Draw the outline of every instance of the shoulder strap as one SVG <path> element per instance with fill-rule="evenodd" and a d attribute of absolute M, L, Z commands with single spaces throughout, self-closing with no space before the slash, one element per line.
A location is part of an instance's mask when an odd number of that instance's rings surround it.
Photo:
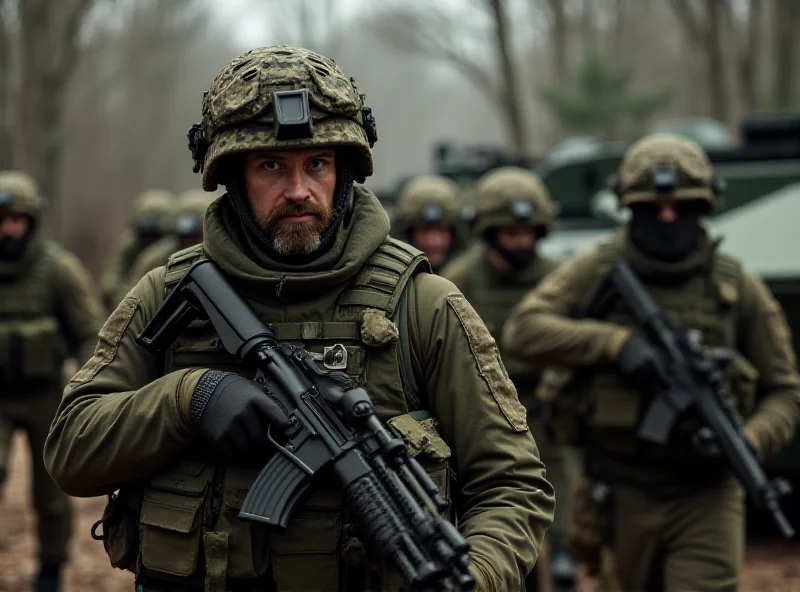
<path fill-rule="evenodd" d="M 203 257 L 204 253 L 202 244 L 197 244 L 174 253 L 169 258 L 165 268 L 164 298 L 166 298 L 179 282 L 194 263 Z"/>
<path fill-rule="evenodd" d="M 725 253 L 715 251 L 711 269 L 711 283 L 722 309 L 726 311 L 726 317 L 723 328 L 725 339 L 729 346 L 735 348 L 737 344 L 738 313 L 743 269 L 740 260 Z"/>
<path fill-rule="evenodd" d="M 413 371 L 409 324 L 408 283 L 415 274 L 422 272 L 431 273 L 430 265 L 424 253 L 407 244 L 392 238 L 387 238 L 368 259 L 354 280 L 341 296 L 337 308 L 337 319 L 352 319 L 360 314 L 364 308 L 374 308 L 384 311 L 386 317 L 392 319 L 398 327 L 398 335 L 400 354 L 400 373 L 407 404 L 410 410 L 422 409 L 420 390 Z"/>
<path fill-rule="evenodd" d="M 430 265 L 425 254 L 407 244 L 392 238 L 385 240 L 367 260 L 357 275 L 340 297 L 337 306 L 337 319 L 351 319 L 359 316 L 363 308 L 372 308 L 384 311 L 388 318 L 394 318 L 401 295 L 411 277 L 421 271 L 431 272 Z"/>

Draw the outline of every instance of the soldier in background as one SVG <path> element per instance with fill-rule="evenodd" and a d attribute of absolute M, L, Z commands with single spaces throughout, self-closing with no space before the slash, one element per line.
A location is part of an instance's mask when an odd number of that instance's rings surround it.
<path fill-rule="evenodd" d="M 174 197 L 170 192 L 156 189 L 143 192 L 136 198 L 130 227 L 122 233 L 112 248 L 101 281 L 103 301 L 107 309 L 113 310 L 118 303 L 115 299 L 137 256 L 146 248 L 162 238 L 168 232 L 174 206 Z"/>
<path fill-rule="evenodd" d="M 59 590 L 61 568 L 67 559 L 67 546 L 71 531 L 71 510 L 69 501 L 50 478 L 43 464 L 43 451 L 50 424 L 59 404 L 62 385 L 62 364 L 69 355 L 83 363 L 91 357 L 102 321 L 102 311 L 88 274 L 74 256 L 55 243 L 44 240 L 39 229 L 42 213 L 42 202 L 36 184 L 29 175 L 16 171 L 0 171 L 0 422 L 3 426 L 0 454 L 3 468 L 7 467 L 11 432 L 17 427 L 26 431 L 32 458 L 32 498 L 38 521 L 39 561 L 40 570 L 35 586 L 36 592 L 51 592 Z"/>
<path fill-rule="evenodd" d="M 549 273 L 556 267 L 557 263 L 537 252 L 537 242 L 549 235 L 554 219 L 554 205 L 545 186 L 534 173 L 519 167 L 502 167 L 486 173 L 475 185 L 476 216 L 473 225 L 473 235 L 479 242 L 447 265 L 441 275 L 455 284 L 467 298 L 498 342 L 507 317 L 515 305 Z M 542 406 L 533 397 L 539 378 L 539 369 L 511 357 L 513 352 L 501 348 L 501 355 L 506 368 L 528 413 L 529 422 L 547 471 L 548 479 L 554 486 L 558 502 L 554 522 L 549 530 L 537 571 L 528 578 L 527 588 L 532 591 L 541 579 L 544 587 L 552 580 L 558 589 L 569 589 L 574 585 L 575 569 L 566 547 L 566 530 L 572 477 L 576 473 L 577 463 L 570 452 L 555 444 L 545 428 Z"/>
<path fill-rule="evenodd" d="M 406 242 L 426 253 L 434 273 L 438 272 L 454 254 L 459 242 L 459 227 L 461 223 L 459 193 L 457 184 L 448 178 L 436 175 L 424 175 L 413 179 L 404 186 L 398 200 L 392 225 L 392 235 Z"/>
<path fill-rule="evenodd" d="M 134 262 L 124 282 L 121 282 L 116 301 L 121 301 L 132 287 L 151 270 L 166 264 L 170 256 L 179 251 L 201 243 L 203 238 L 203 221 L 207 209 L 215 199 L 214 195 L 202 190 L 189 190 L 179 195 L 177 199 L 171 233 L 143 250 Z"/>
<path fill-rule="evenodd" d="M 738 589 L 744 551 L 745 510 L 743 490 L 722 459 L 703 457 L 691 443 L 696 427 L 690 413 L 675 426 L 668 446 L 654 445 L 637 438 L 639 418 L 652 401 L 663 365 L 661 353 L 638 331 L 624 303 L 617 303 L 603 319 L 583 318 L 595 290 L 616 261 L 622 258 L 629 262 L 668 318 L 700 337 L 705 347 L 725 349 L 735 356 L 724 372 L 727 391 L 745 422 L 745 432 L 763 461 L 774 455 L 793 439 L 800 416 L 800 379 L 783 310 L 760 280 L 742 269 L 741 262 L 721 251 L 701 223 L 701 217 L 713 212 L 721 186 L 707 156 L 695 142 L 669 133 L 643 138 L 630 147 L 621 164 L 616 190 L 621 206 L 631 208 L 631 221 L 614 237 L 572 258 L 547 277 L 513 312 L 504 331 L 503 346 L 531 363 L 564 367 L 544 372 L 538 395 L 554 402 L 560 427 L 558 433 L 584 450 L 584 477 L 576 488 L 571 543 L 590 573 L 600 576 L 603 590 L 729 591 Z"/>

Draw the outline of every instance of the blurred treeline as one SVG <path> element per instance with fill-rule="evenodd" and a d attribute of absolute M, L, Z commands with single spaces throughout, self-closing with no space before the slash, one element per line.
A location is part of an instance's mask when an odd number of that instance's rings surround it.
<path fill-rule="evenodd" d="M 35 174 L 52 203 L 49 229 L 98 272 L 110 243 L 125 224 L 133 196 L 146 189 L 160 187 L 177 192 L 198 186 L 186 147 L 185 129 L 199 119 L 202 94 L 223 64 L 249 47 L 274 43 L 303 44 L 334 57 L 357 82 L 376 112 L 379 132 L 373 186 L 388 186 L 401 176 L 429 171 L 432 145 L 439 140 L 500 145 L 527 154 L 541 153 L 564 135 L 579 133 L 626 140 L 642 132 L 657 117 L 710 116 L 726 123 L 734 134 L 740 116 L 757 109 L 791 109 L 800 106 L 800 0 L 367 0 L 0 0 L 0 169 L 18 166 Z"/>

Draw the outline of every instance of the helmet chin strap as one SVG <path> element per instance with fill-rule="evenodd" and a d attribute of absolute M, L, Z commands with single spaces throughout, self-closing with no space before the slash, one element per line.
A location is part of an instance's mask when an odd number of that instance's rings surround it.
<path fill-rule="evenodd" d="M 254 238 L 259 248 L 270 258 L 285 264 L 294 265 L 303 265 L 313 261 L 329 250 L 334 241 L 347 212 L 350 208 L 350 198 L 354 182 L 353 164 L 349 154 L 344 151 L 337 151 L 337 179 L 333 199 L 334 208 L 332 220 L 321 234 L 319 247 L 310 254 L 286 255 L 277 252 L 273 247 L 274 237 L 260 228 L 248 200 L 241 163 L 235 163 L 226 182 L 226 189 L 233 207 L 248 233 Z"/>

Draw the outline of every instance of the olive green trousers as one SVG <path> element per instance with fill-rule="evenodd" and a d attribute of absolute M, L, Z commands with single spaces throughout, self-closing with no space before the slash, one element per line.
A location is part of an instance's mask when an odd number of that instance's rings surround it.
<path fill-rule="evenodd" d="M 37 515 L 37 531 L 39 543 L 40 564 L 48 566 L 63 563 L 67 558 L 67 548 L 71 532 L 72 520 L 71 504 L 68 497 L 60 491 L 45 469 L 43 457 L 44 445 L 51 423 L 61 398 L 56 386 L 52 392 L 16 398 L 0 398 L 0 469 L 6 477 L 13 432 L 17 428 L 26 432 L 31 454 L 32 490 L 33 505 Z"/>
<path fill-rule="evenodd" d="M 666 500 L 659 500 L 637 489 L 619 485 L 612 486 L 613 528 L 613 547 L 618 579 L 624 592 L 733 592 L 737 590 L 744 557 L 745 523 L 744 492 L 731 475 L 721 481 L 703 489 Z"/>

